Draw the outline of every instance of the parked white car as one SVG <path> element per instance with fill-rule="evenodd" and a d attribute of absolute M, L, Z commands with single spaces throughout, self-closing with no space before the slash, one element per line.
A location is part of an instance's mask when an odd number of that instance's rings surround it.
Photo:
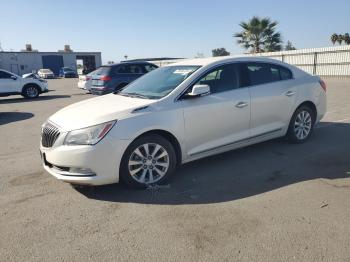
<path fill-rule="evenodd" d="M 39 96 L 39 94 L 43 93 L 48 92 L 48 86 L 46 81 L 38 79 L 27 77 L 24 78 L 8 71 L 4 70 L 0 70 L 0 96 L 6 96 L 19 94 L 27 98 L 35 98 Z"/>
<path fill-rule="evenodd" d="M 86 74 L 88 75 L 79 75 L 78 88 L 86 90 L 89 90 L 91 88 L 92 78 L 90 74 Z"/>
<path fill-rule="evenodd" d="M 55 76 L 53 72 L 49 69 L 42 69 L 38 70 L 38 73 L 39 77 L 46 79 L 53 78 L 55 78 Z"/>
<path fill-rule="evenodd" d="M 119 92 L 83 101 L 69 106 L 52 115 L 43 126 L 40 149 L 45 169 L 58 179 L 75 184 L 99 185 L 117 182 L 121 179 L 132 187 L 144 187 L 151 184 L 164 182 L 174 171 L 179 164 L 286 135 L 294 143 L 304 143 L 310 136 L 315 126 L 326 113 L 326 86 L 319 77 L 310 75 L 295 67 L 276 60 L 261 58 L 243 57 L 245 58 L 217 58 L 189 60 L 159 68 L 138 79 Z"/>

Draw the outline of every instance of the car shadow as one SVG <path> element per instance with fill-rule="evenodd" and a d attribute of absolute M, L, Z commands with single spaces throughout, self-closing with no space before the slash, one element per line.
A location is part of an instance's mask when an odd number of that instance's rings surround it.
<path fill-rule="evenodd" d="M 34 115 L 34 114 L 26 112 L 0 112 L 0 125 L 4 125 L 9 123 L 14 122 L 20 121 L 32 118 Z"/>
<path fill-rule="evenodd" d="M 20 103 L 27 102 L 44 101 L 56 99 L 66 98 L 70 98 L 72 96 L 68 95 L 42 95 L 40 96 L 32 99 L 20 97 L 6 99 L 2 99 L 0 100 L 0 104 L 5 104 Z"/>
<path fill-rule="evenodd" d="M 192 162 L 184 165 L 176 172 L 166 185 L 154 186 L 144 190 L 136 190 L 128 189 L 124 184 L 117 184 L 104 186 L 75 188 L 82 194 L 89 198 L 98 200 L 122 203 L 123 202 L 145 204 L 177 205 L 217 203 L 236 200 L 261 194 L 297 183 L 318 179 L 326 183 L 330 180 L 350 177 L 350 165 L 349 156 L 350 140 L 347 136 L 350 132 L 350 124 L 340 123 L 322 123 L 307 143 L 297 145 L 290 144 L 284 139 L 279 139 L 266 142 Z"/>

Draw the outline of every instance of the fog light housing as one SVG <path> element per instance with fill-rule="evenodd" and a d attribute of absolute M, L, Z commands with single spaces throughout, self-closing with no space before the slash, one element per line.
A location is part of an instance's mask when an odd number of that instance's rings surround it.
<path fill-rule="evenodd" d="M 69 169 L 69 173 L 73 174 L 89 176 L 94 176 L 96 175 L 91 169 L 87 168 L 82 168 L 72 167 Z"/>

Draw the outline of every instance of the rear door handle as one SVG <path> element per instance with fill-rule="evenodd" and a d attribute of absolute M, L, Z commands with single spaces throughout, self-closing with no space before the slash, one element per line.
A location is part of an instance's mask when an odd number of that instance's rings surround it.
<path fill-rule="evenodd" d="M 238 108 L 243 108 L 247 106 L 249 104 L 246 102 L 242 102 L 244 101 L 237 103 L 236 106 Z"/>
<path fill-rule="evenodd" d="M 286 96 L 290 96 L 289 97 L 294 95 L 295 93 L 296 92 L 289 90 L 291 91 L 287 91 L 285 94 Z"/>

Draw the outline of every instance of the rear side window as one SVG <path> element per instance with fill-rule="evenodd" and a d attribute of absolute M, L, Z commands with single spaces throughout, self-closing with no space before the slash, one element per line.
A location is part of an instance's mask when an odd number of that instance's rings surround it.
<path fill-rule="evenodd" d="M 292 79 L 292 74 L 290 70 L 286 68 L 282 67 L 278 65 L 263 63 L 249 63 L 247 65 L 246 64 L 248 76 L 250 81 L 250 85 L 257 85 L 285 80 Z"/>
<path fill-rule="evenodd" d="M 100 67 L 91 73 L 91 74 L 96 75 L 108 75 L 110 71 L 111 67 L 107 66 L 103 66 L 101 67 Z"/>
<path fill-rule="evenodd" d="M 154 70 L 158 68 L 157 67 L 153 65 L 147 64 L 143 66 L 145 67 L 144 68 L 146 73 Z"/>
<path fill-rule="evenodd" d="M 118 73 L 121 74 L 142 74 L 143 72 L 142 68 L 138 65 L 133 65 L 127 64 L 129 65 L 120 65 L 118 68 Z"/>
<path fill-rule="evenodd" d="M 0 71 L 0 79 L 6 79 L 11 78 L 11 74 L 8 73 L 3 71 Z"/>
<path fill-rule="evenodd" d="M 290 70 L 282 67 L 280 67 L 280 74 L 281 80 L 286 80 L 291 79 L 293 78 L 292 74 Z"/>

